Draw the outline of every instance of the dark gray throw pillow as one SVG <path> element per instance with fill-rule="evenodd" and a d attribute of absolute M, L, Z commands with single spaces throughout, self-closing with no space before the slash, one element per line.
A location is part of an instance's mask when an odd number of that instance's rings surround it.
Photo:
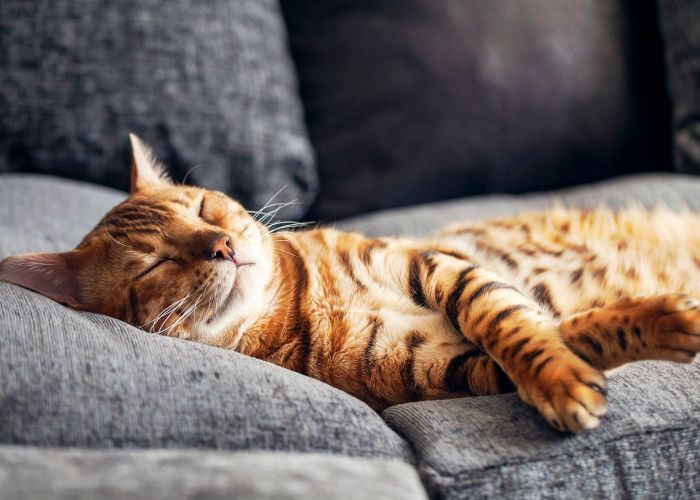
<path fill-rule="evenodd" d="M 601 0 L 418 0 L 355 2 L 344 0 L 281 0 L 299 76 L 310 136 L 317 154 L 321 191 L 310 218 L 330 220 L 372 210 L 490 192 L 522 192 L 557 188 L 643 170 L 669 170 L 671 166 L 662 50 L 659 37 L 658 18 L 653 1 Z"/>
<path fill-rule="evenodd" d="M 252 209 L 258 208 L 284 185 L 289 186 L 279 197 L 282 201 L 298 198 L 301 203 L 287 210 L 285 216 L 301 217 L 316 193 L 317 181 L 312 154 L 306 135 L 283 23 L 276 0 L 212 0 L 204 2 L 185 0 L 123 0 L 106 2 L 89 0 L 1 0 L 0 5 L 0 171 L 40 172 L 70 177 L 127 189 L 129 180 L 128 131 L 134 131 L 151 144 L 161 160 L 168 165 L 175 180 L 180 181 L 193 166 L 188 182 L 228 192 Z"/>
<path fill-rule="evenodd" d="M 673 107 L 673 131 L 674 159 L 677 170 L 693 173 L 700 173 L 700 3 L 696 0 L 658 0 L 658 4 L 665 41 L 668 81 Z"/>

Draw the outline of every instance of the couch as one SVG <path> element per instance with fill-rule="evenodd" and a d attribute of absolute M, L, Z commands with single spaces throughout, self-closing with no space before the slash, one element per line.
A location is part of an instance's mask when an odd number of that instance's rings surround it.
<path fill-rule="evenodd" d="M 420 3 L 388 17 L 389 2 L 353 8 L 339 1 L 319 6 L 312 18 L 294 1 L 251 1 L 221 12 L 240 21 L 232 39 L 247 57 L 233 61 L 245 70 L 220 107 L 208 101 L 186 115 L 168 114 L 168 92 L 182 92 L 177 107 L 202 98 L 201 86 L 162 69 L 173 67 L 191 76 L 186 56 L 198 46 L 196 30 L 208 17 L 200 11 L 185 35 L 196 41 L 171 54 L 145 35 L 148 24 L 165 22 L 147 14 L 159 2 L 125 2 L 96 13 L 105 22 L 129 22 L 131 42 L 157 53 L 156 64 L 142 69 L 161 80 L 164 101 L 138 100 L 157 91 L 135 68 L 131 79 L 144 93 L 130 96 L 93 67 L 108 63 L 113 50 L 127 50 L 100 31 L 97 47 L 73 44 L 70 34 L 93 25 L 74 9 L 82 0 L 60 0 L 50 14 L 67 13 L 69 20 L 23 25 L 19 18 L 39 15 L 17 0 L 0 2 L 0 28 L 11 26 L 19 47 L 37 51 L 29 63 L 12 49 L 11 35 L 0 39 L 0 67 L 0 109 L 10 110 L 0 121 L 0 258 L 20 252 L 68 250 L 111 208 L 123 198 L 128 162 L 125 139 L 115 134 L 133 121 L 180 178 L 196 161 L 188 148 L 212 148 L 211 167 L 193 171 L 194 182 L 223 188 L 251 205 L 285 182 L 300 201 L 286 216 L 319 220 L 342 229 L 378 235 L 423 236 L 451 222 L 513 214 L 561 203 L 571 206 L 667 205 L 700 211 L 700 177 L 673 171 L 680 156 L 687 173 L 695 163 L 686 137 L 694 122 L 676 119 L 675 97 L 682 85 L 666 89 L 661 46 L 655 47 L 659 60 L 638 60 L 642 48 L 629 40 L 660 40 L 656 8 L 639 9 L 634 2 L 577 1 L 568 25 L 576 33 L 597 26 L 607 41 L 602 47 L 565 64 L 602 68 L 607 77 L 624 81 L 632 75 L 651 74 L 656 80 L 615 87 L 601 104 L 600 86 L 585 86 L 567 97 L 572 101 L 537 112 L 512 100 L 530 98 L 524 89 L 501 87 L 498 97 L 511 93 L 487 128 L 504 131 L 505 144 L 494 141 L 435 154 L 451 160 L 435 177 L 428 162 L 431 147 L 446 147 L 429 139 L 416 157 L 412 137 L 436 122 L 409 94 L 375 103 L 361 92 L 389 90 L 371 85 L 355 85 L 358 106 L 345 116 L 347 97 L 318 95 L 338 86 L 319 77 L 319 64 L 331 75 L 366 77 L 369 68 L 352 66 L 375 48 L 371 37 L 387 37 L 381 23 L 411 18 Z M 693 498 L 700 487 L 700 364 L 640 363 L 623 368 L 610 378 L 610 413 L 599 429 L 580 435 L 559 434 L 514 394 L 412 403 L 389 407 L 379 414 L 355 398 L 318 381 L 230 351 L 150 334 L 111 318 L 73 311 L 25 289 L 0 281 L 0 498 L 381 498 L 394 499 L 511 497 L 526 498 Z M 48 67 L 69 68 L 60 82 L 79 80 L 92 99 L 72 110 L 73 94 L 50 98 L 41 86 L 15 85 Z M 517 26 L 518 8 L 531 13 L 527 23 L 535 22 L 545 3 L 535 0 L 515 4 L 504 0 L 492 11 L 486 1 L 472 4 L 483 20 L 504 19 Z M 342 48 L 363 20 L 366 46 L 353 47 L 346 67 L 333 69 L 341 59 L 309 44 L 309 31 L 324 27 L 318 38 Z M 293 59 L 279 63 L 298 76 L 269 68 L 285 51 L 250 26 L 275 33 L 286 26 Z M 53 36 L 58 44 L 29 44 L 28 32 L 62 26 Z M 526 33 L 559 32 L 563 19 L 551 14 L 540 31 L 528 23 Z M 59 64 L 70 50 L 78 50 L 92 70 Z M 426 55 L 402 52 L 392 67 L 390 52 L 379 61 L 395 69 Z M 683 23 L 683 16 L 663 11 L 665 33 Z M 590 119 L 606 119 L 607 136 L 584 129 Z M 543 143 L 538 160 L 519 169 L 519 161 L 536 149 L 538 136 Z M 394 116 L 404 117 L 410 142 L 393 132 Z M 434 2 L 430 20 L 451 15 L 446 2 Z M 559 132 L 536 124 L 567 116 L 568 122 Z M 398 33 L 414 40 L 395 47 L 424 47 L 408 27 Z M 224 71 L 229 54 L 222 50 L 210 72 Z M 524 112 L 516 124 L 507 120 L 508 105 Z M 466 90 L 478 101 L 487 90 L 476 84 Z M 105 120 L 94 130 L 84 119 L 94 113 Z M 655 36 L 642 36 L 632 28 L 656 26 Z M 198 8 L 183 0 L 170 3 L 172 9 Z M 577 121 L 581 105 L 599 105 Z M 466 121 L 482 125 L 486 108 Z M 650 107 L 639 96 L 655 95 L 661 100 Z M 238 171 L 251 177 L 244 187 L 237 180 Z M 246 37 L 262 48 L 255 58 Z M 668 77 L 675 83 L 692 67 Z M 542 132 L 518 134 L 522 126 Z M 475 50 L 470 65 L 484 55 Z M 596 166 L 585 172 L 586 157 Z M 179 18 L 170 10 L 167 23 Z"/>

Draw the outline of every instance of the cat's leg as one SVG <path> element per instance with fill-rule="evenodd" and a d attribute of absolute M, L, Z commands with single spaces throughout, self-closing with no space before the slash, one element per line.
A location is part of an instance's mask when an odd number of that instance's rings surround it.
<path fill-rule="evenodd" d="M 416 304 L 443 311 L 456 329 L 493 359 L 516 385 L 519 394 L 524 401 L 536 407 L 553 426 L 576 432 L 596 426 L 608 407 L 604 396 L 606 381 L 603 373 L 584 361 L 569 349 L 560 335 L 557 323 L 549 314 L 515 288 L 493 273 L 447 254 L 433 251 L 416 251 L 409 255 L 409 273 L 405 284 Z"/>
<path fill-rule="evenodd" d="M 665 360 L 689 363 L 700 349 L 700 303 L 686 295 L 676 294 L 642 297 L 625 297 L 607 306 L 582 312 L 565 319 L 559 325 L 562 336 L 569 347 L 590 364 L 602 370 L 609 370 L 630 362 L 644 360 Z"/>

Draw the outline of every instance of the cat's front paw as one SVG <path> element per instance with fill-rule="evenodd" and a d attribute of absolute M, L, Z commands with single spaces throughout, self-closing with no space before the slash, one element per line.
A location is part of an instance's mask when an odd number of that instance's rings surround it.
<path fill-rule="evenodd" d="M 518 384 L 518 391 L 522 399 L 536 408 L 552 426 L 562 431 L 579 432 L 597 427 L 600 423 L 600 419 L 607 413 L 607 401 L 605 396 L 607 384 L 604 374 L 586 363 L 570 352 L 561 352 L 534 377 Z"/>

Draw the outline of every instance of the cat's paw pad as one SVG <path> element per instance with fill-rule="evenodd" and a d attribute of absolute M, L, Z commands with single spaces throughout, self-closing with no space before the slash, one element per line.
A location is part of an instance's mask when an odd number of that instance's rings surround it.
<path fill-rule="evenodd" d="M 559 430 L 577 433 L 597 427 L 600 423 L 600 419 L 607 413 L 606 386 L 606 379 L 602 372 L 593 368 L 575 356 L 565 354 L 549 364 L 536 378 L 523 385 L 519 391 L 522 398 L 537 409 L 551 425 Z"/>
<path fill-rule="evenodd" d="M 681 294 L 659 296 L 650 300 L 646 312 L 648 319 L 644 333 L 659 358 L 680 362 L 691 362 L 700 350 L 700 302 L 691 297 Z"/>

